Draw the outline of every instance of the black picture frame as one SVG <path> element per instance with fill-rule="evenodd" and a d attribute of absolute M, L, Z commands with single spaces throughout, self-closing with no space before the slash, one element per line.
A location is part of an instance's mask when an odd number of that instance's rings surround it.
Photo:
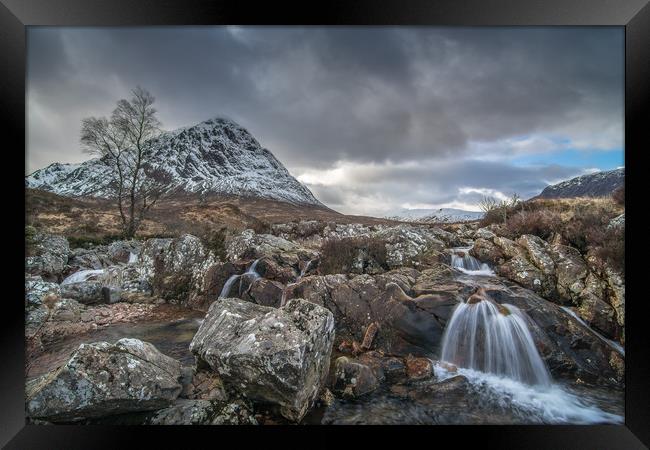
<path fill-rule="evenodd" d="M 410 442 L 415 434 L 437 446 L 446 437 L 456 447 L 470 437 L 480 445 L 502 448 L 626 448 L 644 448 L 650 444 L 650 398 L 647 385 L 650 380 L 649 332 L 643 306 L 649 296 L 641 294 L 640 266 L 628 263 L 636 255 L 643 255 L 643 236 L 638 232 L 644 204 L 642 185 L 644 167 L 639 161 L 648 147 L 648 82 L 650 78 L 650 7 L 647 0 L 517 0 L 445 0 L 335 1 L 295 4 L 274 2 L 161 0 L 157 1 L 100 0 L 0 0 L 0 52 L 2 56 L 0 82 L 3 140 L 14 143 L 4 148 L 5 159 L 25 145 L 25 79 L 26 27 L 42 25 L 57 26 L 207 25 L 211 24 L 352 25 L 535 26 L 625 26 L 625 162 L 628 205 L 634 205 L 627 212 L 627 243 L 631 234 L 639 239 L 626 246 L 628 300 L 626 310 L 625 426 L 513 426 L 415 427 L 352 427 L 267 427 L 254 430 L 265 439 L 277 439 L 289 443 L 296 437 L 285 434 L 290 432 L 307 433 L 301 436 L 301 444 L 339 445 L 331 433 L 364 434 L 380 439 L 393 432 Z M 6 259 L 4 312 L 1 330 L 2 371 L 0 421 L 0 443 L 8 448 L 92 448 L 131 444 L 141 441 L 150 445 L 154 434 L 171 445 L 171 433 L 180 434 L 183 443 L 195 442 L 199 434 L 211 441 L 225 439 L 224 433 L 236 433 L 243 439 L 253 435 L 251 428 L 206 427 L 25 426 L 24 406 L 24 304 L 18 300 L 24 293 L 18 257 L 10 254 Z M 5 199 L 17 202 L 15 208 L 7 207 L 6 236 L 19 254 L 24 230 L 17 217 L 24 194 L 24 170 L 12 167 L 3 171 Z M 311 437 L 322 432 L 325 438 Z"/>

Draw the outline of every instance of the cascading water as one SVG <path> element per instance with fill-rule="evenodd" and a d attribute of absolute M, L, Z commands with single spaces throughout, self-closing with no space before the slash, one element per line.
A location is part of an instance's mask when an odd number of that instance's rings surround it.
<path fill-rule="evenodd" d="M 304 275 L 306 274 L 314 260 L 311 260 L 304 266 L 299 275 L 294 282 L 290 283 L 287 284 L 284 288 L 282 293 L 281 302 L 280 306 L 284 306 L 286 302 L 289 288 L 297 284 Z"/>
<path fill-rule="evenodd" d="M 127 264 L 132 264 L 137 262 L 138 260 L 138 254 L 131 252 L 130 251 Z"/>
<path fill-rule="evenodd" d="M 104 275 L 105 271 L 104 269 L 100 269 L 96 270 L 82 270 L 74 273 L 69 276 L 62 281 L 60 285 L 65 285 L 83 282 L 87 281 L 92 278 L 97 276 Z"/>
<path fill-rule="evenodd" d="M 508 408 L 530 422 L 587 424 L 596 423 L 623 423 L 623 417 L 602 410 L 571 392 L 566 388 L 554 383 L 547 368 L 539 354 L 527 325 L 527 319 L 524 313 L 513 305 L 500 305 L 492 301 L 484 291 L 480 290 L 464 303 L 459 304 L 448 323 L 443 338 L 441 362 L 433 366 L 439 381 L 459 374 L 467 378 L 476 394 L 485 401 Z"/>
<path fill-rule="evenodd" d="M 504 376 L 527 384 L 547 386 L 551 385 L 551 377 L 536 348 L 522 312 L 513 305 L 498 305 L 487 299 L 483 299 L 475 302 L 460 304 L 454 312 L 445 330 L 442 349 L 442 360 L 457 366 Z"/>
<path fill-rule="evenodd" d="M 464 247 L 460 248 L 452 248 L 451 262 L 451 266 L 467 274 L 474 275 L 482 275 L 491 276 L 495 275 L 489 265 L 482 263 L 477 259 L 469 254 L 470 247 Z"/>
<path fill-rule="evenodd" d="M 240 284 L 239 288 L 238 295 L 241 295 L 241 282 L 244 277 L 250 277 L 255 280 L 261 277 L 255 270 L 260 259 L 256 259 L 251 265 L 245 273 L 238 275 L 233 275 L 226 281 L 218 298 L 225 298 L 229 294 L 234 283 L 239 280 Z"/>
<path fill-rule="evenodd" d="M 618 343 L 605 337 L 593 329 L 581 318 L 577 315 L 574 311 L 567 307 L 561 307 L 562 310 L 566 312 L 574 318 L 590 332 L 604 342 L 623 356 L 625 356 L 625 352 L 624 348 Z"/>

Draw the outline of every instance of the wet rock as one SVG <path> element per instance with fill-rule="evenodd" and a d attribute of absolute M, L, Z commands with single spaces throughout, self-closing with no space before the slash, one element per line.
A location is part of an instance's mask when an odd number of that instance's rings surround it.
<path fill-rule="evenodd" d="M 77 248 L 71 251 L 69 257 L 64 273 L 67 276 L 80 270 L 95 270 L 105 268 L 113 264 L 107 253 L 105 246 L 99 246 L 91 249 Z"/>
<path fill-rule="evenodd" d="M 505 255 L 499 246 L 493 243 L 493 241 L 485 238 L 477 238 L 469 254 L 482 261 L 486 262 L 494 266 L 505 262 Z"/>
<path fill-rule="evenodd" d="M 301 299 L 290 300 L 284 307 L 278 309 L 258 305 L 238 299 L 222 299 L 212 304 L 204 321 L 190 344 L 190 350 L 202 361 L 208 364 L 222 379 L 226 388 L 239 392 L 251 400 L 278 405 L 282 415 L 292 421 L 300 421 L 318 395 L 327 373 L 334 336 L 334 320 L 332 314 L 322 307 Z"/>
<path fill-rule="evenodd" d="M 433 375 L 433 369 L 432 364 L 430 359 L 424 358 L 416 358 L 409 355 L 405 360 L 406 372 L 409 379 L 414 380 L 421 380 L 431 378 Z"/>
<path fill-rule="evenodd" d="M 180 363 L 162 354 L 151 344 L 134 339 L 121 339 L 114 344 L 99 342 L 91 344 L 82 344 L 65 365 L 30 384 L 27 390 L 27 413 L 29 417 L 53 422 L 70 421 L 138 411 L 156 410 L 170 405 L 178 396 L 181 391 L 181 386 L 178 380 L 181 374 Z"/>
<path fill-rule="evenodd" d="M 334 378 L 332 389 L 334 393 L 350 398 L 363 396 L 375 390 L 380 386 L 380 382 L 372 369 L 366 365 L 346 357 L 342 356 L 335 361 Z"/>

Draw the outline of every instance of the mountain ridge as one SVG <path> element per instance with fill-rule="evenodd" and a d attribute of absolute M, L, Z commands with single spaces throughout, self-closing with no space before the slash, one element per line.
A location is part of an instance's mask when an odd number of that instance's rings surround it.
<path fill-rule="evenodd" d="M 562 198 L 585 197 L 605 197 L 624 184 L 625 168 L 623 167 L 607 171 L 601 171 L 572 178 L 546 187 L 542 191 L 539 195 L 532 198 Z"/>
<path fill-rule="evenodd" d="M 150 141 L 155 153 L 143 169 L 146 176 L 164 184 L 166 193 L 186 193 L 231 195 L 284 201 L 290 203 L 325 207 L 311 192 L 308 188 L 298 181 L 270 151 L 262 146 L 246 129 L 229 119 L 215 117 L 194 125 L 164 132 Z M 93 158 L 77 164 L 53 163 L 26 176 L 26 187 L 40 189 L 71 197 L 90 197 L 111 198 L 115 179 L 106 172 L 111 168 L 102 162 L 102 158 Z"/>

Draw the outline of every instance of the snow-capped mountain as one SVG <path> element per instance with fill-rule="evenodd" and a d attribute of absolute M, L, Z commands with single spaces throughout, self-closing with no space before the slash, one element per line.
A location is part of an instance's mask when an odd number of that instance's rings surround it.
<path fill-rule="evenodd" d="M 483 212 L 469 211 L 452 208 L 441 208 L 437 209 L 403 209 L 398 211 L 387 219 L 413 222 L 430 223 L 443 223 L 464 222 L 478 220 L 482 218 L 484 214 Z"/>
<path fill-rule="evenodd" d="M 163 184 L 167 192 L 181 192 L 232 195 L 269 199 L 298 204 L 323 206 L 304 185 L 297 181 L 270 151 L 262 147 L 248 131 L 232 121 L 221 118 L 214 118 L 195 125 L 164 133 L 152 140 L 153 156 L 144 169 L 145 175 Z M 42 189 L 66 196 L 111 197 L 113 177 L 107 165 L 98 157 L 79 164 L 67 164 L 55 163 L 34 172 L 26 178 L 26 187 Z"/>
<path fill-rule="evenodd" d="M 561 198 L 584 197 L 603 197 L 609 195 L 616 189 L 624 184 L 625 168 L 619 168 L 609 171 L 602 171 L 577 177 L 554 185 L 547 186 L 537 198 Z"/>

